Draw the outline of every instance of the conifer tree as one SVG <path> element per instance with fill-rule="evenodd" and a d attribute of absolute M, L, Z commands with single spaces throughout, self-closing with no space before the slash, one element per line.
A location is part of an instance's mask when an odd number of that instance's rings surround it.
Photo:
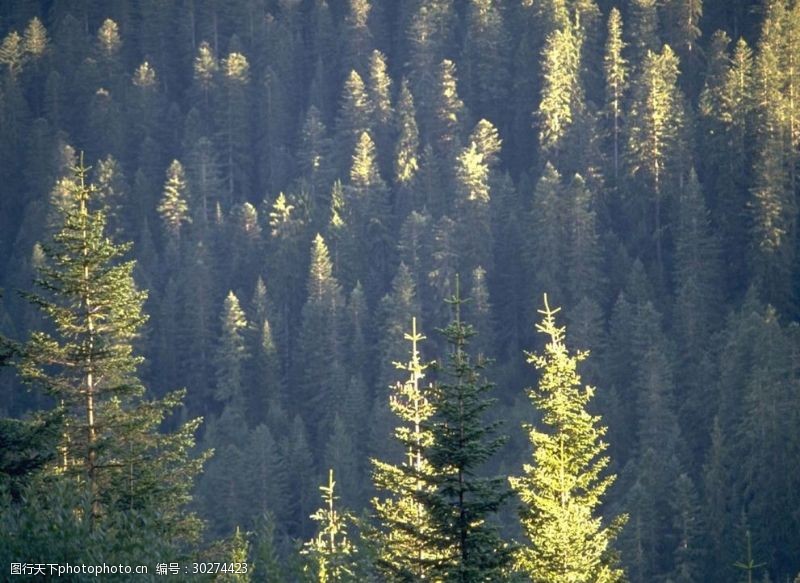
<path fill-rule="evenodd" d="M 677 86 L 678 60 L 669 46 L 665 45 L 660 54 L 649 51 L 644 58 L 640 75 L 634 83 L 631 108 L 628 121 L 627 160 L 630 173 L 634 178 L 637 189 L 630 194 L 635 197 L 633 219 L 643 232 L 639 234 L 640 238 L 652 239 L 659 278 L 663 278 L 665 265 L 664 234 L 668 223 L 665 214 L 670 196 L 675 194 L 675 186 L 686 171 L 687 141 L 683 96 Z"/>
<path fill-rule="evenodd" d="M 344 20 L 345 31 L 343 38 L 345 44 L 343 58 L 343 64 L 346 71 L 350 70 L 365 74 L 368 68 L 368 60 L 370 53 L 374 46 L 374 42 L 369 26 L 369 19 L 372 8 L 372 0 L 348 0 L 348 11 Z"/>
<path fill-rule="evenodd" d="M 330 373 L 334 364 L 341 359 L 341 325 L 344 309 L 344 300 L 339 283 L 333 275 L 333 267 L 327 247 L 323 238 L 318 234 L 312 243 L 311 256 L 307 286 L 308 294 L 306 303 L 302 309 L 302 319 L 298 349 L 300 354 L 295 364 L 300 367 L 296 374 L 299 381 L 300 396 L 296 401 L 306 414 L 305 421 L 312 425 L 318 432 L 322 432 L 321 422 L 332 408 L 332 400 L 335 394 L 333 379 Z"/>
<path fill-rule="evenodd" d="M 243 370 L 244 362 L 248 357 L 244 334 L 247 325 L 247 321 L 238 299 L 230 290 L 225 299 L 221 316 L 221 336 L 215 357 L 216 371 L 216 390 L 215 395 L 218 400 L 238 411 L 244 413 L 245 401 L 244 403 Z"/>
<path fill-rule="evenodd" d="M 288 498 L 287 510 L 289 534 L 294 537 L 306 537 L 310 535 L 308 519 L 314 507 L 315 491 L 313 483 L 310 479 L 317 475 L 305 424 L 299 415 L 296 415 L 290 424 L 288 432 L 281 444 L 282 456 L 282 463 L 286 469 L 288 485 L 288 492 L 293 493 Z"/>
<path fill-rule="evenodd" d="M 493 248 L 490 209 L 491 197 L 490 172 L 490 162 L 499 149 L 499 139 L 495 147 L 480 139 L 482 137 L 473 133 L 469 145 L 461 150 L 456 158 L 454 175 L 455 179 L 458 234 L 464 248 L 460 268 L 470 273 L 478 264 L 491 269 L 493 262 Z M 496 137 L 496 132 L 491 135 Z"/>
<path fill-rule="evenodd" d="M 246 57 L 241 53 L 233 51 L 220 62 L 220 70 L 222 74 L 221 100 L 214 111 L 220 118 L 217 125 L 219 145 L 221 151 L 226 180 L 228 205 L 235 200 L 247 200 L 250 196 L 251 183 L 252 149 L 251 133 L 252 125 L 248 122 L 250 110 L 250 65 Z"/>
<path fill-rule="evenodd" d="M 308 557 L 304 571 L 315 583 L 343 583 L 357 580 L 354 571 L 355 549 L 347 534 L 348 525 L 352 520 L 350 512 L 338 510 L 336 503 L 334 472 L 330 469 L 327 486 L 320 486 L 324 505 L 310 517 L 318 524 L 316 537 L 304 544 L 303 553 Z"/>
<path fill-rule="evenodd" d="M 433 115 L 428 132 L 428 139 L 434 147 L 436 153 L 444 160 L 448 162 L 454 160 L 463 141 L 463 135 L 466 121 L 465 116 L 465 106 L 458 93 L 456 64 L 452 61 L 446 59 L 441 62 L 436 70 L 436 91 L 433 103 Z"/>
<path fill-rule="evenodd" d="M 659 34 L 659 23 L 656 0 L 631 0 L 630 5 L 629 29 L 631 53 L 631 61 L 636 64 L 636 68 L 640 70 L 648 52 L 657 52 L 661 47 L 661 40 Z"/>
<path fill-rule="evenodd" d="M 498 424 L 486 421 L 485 416 L 494 401 L 487 396 L 493 385 L 482 378 L 483 358 L 473 363 L 467 351 L 468 340 L 474 335 L 473 328 L 461 320 L 462 303 L 458 281 L 456 277 L 455 294 L 447 301 L 452 310 L 451 322 L 443 331 L 450 349 L 444 369 L 443 378 L 432 387 L 430 401 L 435 414 L 422 428 L 430 432 L 431 442 L 424 452 L 432 470 L 423 478 L 427 487 L 421 497 L 430 516 L 432 528 L 427 537 L 427 549 L 437 555 L 430 560 L 432 579 L 459 582 L 502 580 L 508 577 L 511 557 L 510 546 L 500 538 L 497 529 L 490 521 L 510 495 L 501 477 L 484 477 L 479 474 L 506 439 L 497 435 Z"/>
<path fill-rule="evenodd" d="M 329 210 L 330 202 L 328 198 L 332 176 L 332 141 L 327 133 L 327 129 L 322 119 L 320 111 L 312 105 L 307 112 L 301 132 L 301 143 L 298 150 L 299 160 L 299 169 L 303 178 L 303 183 L 309 194 L 312 220 L 317 225 L 323 224 Z"/>
<path fill-rule="evenodd" d="M 624 111 L 623 107 L 628 81 L 628 62 L 624 57 L 623 52 L 626 46 L 623 40 L 623 22 L 619 11 L 616 7 L 611 10 L 608 20 L 608 31 L 604 59 L 605 87 L 605 114 L 609 121 L 609 131 L 613 148 L 613 177 L 616 182 L 619 178 L 621 163 L 621 134 Z"/>
<path fill-rule="evenodd" d="M 339 110 L 336 118 L 335 133 L 337 148 L 336 173 L 340 179 L 346 176 L 349 168 L 350 157 L 355 150 L 359 139 L 364 133 L 369 131 L 372 112 L 372 105 L 362 77 L 357 71 L 353 70 L 346 79 L 342 91 Z"/>
<path fill-rule="evenodd" d="M 266 583 L 285 583 L 286 579 L 276 545 L 276 522 L 274 517 L 270 512 L 266 512 L 260 518 L 256 527 L 252 558 L 253 564 L 253 577 Z"/>
<path fill-rule="evenodd" d="M 354 285 L 356 281 L 363 281 L 368 297 L 374 298 L 382 287 L 391 272 L 390 215 L 391 209 L 388 188 L 380 173 L 374 141 L 368 133 L 364 131 L 359 138 L 353 153 L 350 171 L 350 183 L 345 190 L 345 209 L 346 243 L 349 253 L 343 258 L 350 267 L 351 272 L 347 282 Z"/>
<path fill-rule="evenodd" d="M 542 414 L 542 429 L 532 426 L 527 427 L 534 450 L 534 463 L 524 467 L 525 475 L 510 480 L 524 504 L 521 513 L 522 525 L 529 542 L 517 554 L 517 567 L 535 581 L 560 583 L 573 582 L 621 582 L 624 574 L 617 564 L 612 547 L 617 532 L 626 518 L 620 517 L 605 525 L 597 510 L 614 479 L 613 475 L 603 475 L 610 460 L 603 454 L 607 446 L 602 440 L 605 430 L 598 417 L 588 412 L 587 406 L 594 394 L 594 388 L 582 387 L 576 365 L 586 357 L 586 353 L 570 354 L 565 343 L 565 329 L 556 325 L 555 315 L 560 309 L 550 309 L 546 294 L 542 322 L 536 329 L 549 337 L 544 354 L 529 354 L 529 360 L 543 373 L 538 387 L 528 392 L 534 405 Z"/>
<path fill-rule="evenodd" d="M 536 285 L 536 291 L 550 290 L 550 295 L 560 298 L 564 297 L 564 286 L 562 266 L 566 263 L 566 215 L 564 188 L 561 182 L 561 176 L 552 164 L 548 163 L 535 187 L 530 215 L 530 236 L 526 250 L 528 271 L 531 283 Z"/>
<path fill-rule="evenodd" d="M 378 380 L 381 387 L 388 387 L 393 385 L 392 381 L 394 377 L 395 363 L 398 362 L 405 350 L 402 342 L 404 325 L 409 316 L 417 317 L 421 315 L 420 302 L 416 292 L 417 285 L 414 275 L 406 264 L 401 262 L 392 281 L 391 291 L 381 299 L 380 307 L 381 333 L 380 348 L 382 364 Z"/>
<path fill-rule="evenodd" d="M 373 482 L 377 489 L 388 493 L 386 498 L 375 497 L 372 501 L 379 523 L 377 530 L 374 534 L 378 548 L 378 567 L 389 581 L 408 581 L 430 578 L 430 561 L 437 555 L 426 544 L 432 527 L 431 519 L 419 495 L 425 491 L 432 492 L 423 479 L 424 474 L 431 471 L 430 465 L 424 457 L 425 448 L 431 445 L 431 433 L 422 427 L 435 412 L 421 383 L 428 365 L 421 361 L 418 345 L 426 337 L 417 331 L 416 318 L 412 318 L 412 331 L 403 336 L 411 343 L 410 358 L 407 363 L 394 362 L 395 367 L 408 372 L 409 377 L 406 381 L 395 383 L 389 406 L 402 423 L 395 428 L 394 437 L 405 447 L 405 460 L 397 465 L 373 458 Z"/>
<path fill-rule="evenodd" d="M 380 51 L 376 50 L 371 53 L 369 61 L 369 73 L 366 87 L 371 106 L 371 116 L 370 125 L 371 131 L 374 136 L 381 164 L 381 168 L 385 174 L 390 168 L 389 163 L 391 159 L 391 136 L 393 127 L 394 109 L 392 105 L 392 80 L 388 73 L 386 58 Z"/>
<path fill-rule="evenodd" d="M 186 178 L 182 164 L 174 159 L 167 170 L 167 179 L 161 201 L 157 209 L 167 230 L 171 237 L 179 238 L 183 224 L 191 221 L 189 213 Z"/>
<path fill-rule="evenodd" d="M 131 246 L 115 244 L 105 233 L 106 219 L 103 210 L 95 210 L 96 188 L 86 182 L 87 169 L 76 164 L 66 206 L 62 210 L 61 223 L 51 243 L 43 246 L 44 258 L 37 281 L 45 293 L 27 295 L 52 323 L 53 332 L 35 332 L 22 348 L 17 369 L 25 382 L 42 389 L 58 403 L 57 409 L 63 416 L 55 473 L 67 477 L 76 491 L 85 493 L 88 504 L 83 520 L 99 539 L 127 520 L 142 527 L 142 537 L 151 536 L 153 544 L 175 549 L 183 541 L 196 540 L 200 533 L 200 523 L 184 509 L 194 480 L 207 456 L 191 457 L 189 453 L 194 446 L 194 433 L 201 420 L 188 421 L 170 435 L 157 432 L 167 414 L 182 404 L 183 390 L 170 393 L 160 400 L 148 400 L 137 372 L 143 359 L 135 355 L 133 346 L 147 318 L 141 309 L 147 293 L 136 288 L 133 280 L 134 260 L 122 261 Z"/>
<path fill-rule="evenodd" d="M 404 79 L 401 86 L 396 109 L 397 142 L 395 147 L 394 178 L 395 183 L 401 186 L 409 185 L 419 170 L 419 132 L 416 119 L 416 111 L 414 103 L 414 98 L 410 90 L 408 81 Z"/>
<path fill-rule="evenodd" d="M 464 39 L 463 55 L 466 66 L 465 75 L 465 93 L 477 116 L 499 120 L 504 113 L 511 79 L 510 70 L 510 46 L 507 28 L 503 16 L 502 8 L 496 0 L 471 0 L 468 9 L 467 33 Z"/>
<path fill-rule="evenodd" d="M 536 115 L 536 120 L 539 130 L 539 145 L 543 155 L 550 157 L 558 163 L 565 154 L 564 148 L 568 133 L 574 126 L 584 107 L 584 93 L 580 75 L 582 39 L 579 33 L 569 25 L 553 32 L 547 39 L 543 51 L 543 71 L 542 96 Z"/>

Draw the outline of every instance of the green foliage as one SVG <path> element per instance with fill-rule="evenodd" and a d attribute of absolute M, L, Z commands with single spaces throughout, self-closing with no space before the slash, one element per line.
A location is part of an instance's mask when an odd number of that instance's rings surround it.
<path fill-rule="evenodd" d="M 373 459 L 373 481 L 377 489 L 388 494 L 385 498 L 375 497 L 372 502 L 379 525 L 372 536 L 378 549 L 378 567 L 388 581 L 408 581 L 429 578 L 431 574 L 431 563 L 441 556 L 427 544 L 433 528 L 432 520 L 422 498 L 425 493 L 431 494 L 433 490 L 424 477 L 433 470 L 425 457 L 425 451 L 432 443 L 432 433 L 422 426 L 435 414 L 428 396 L 430 388 L 422 388 L 421 382 L 429 365 L 421 361 L 418 345 L 425 337 L 416 329 L 416 318 L 412 318 L 412 330 L 403 337 L 411 343 L 410 358 L 407 363 L 394 362 L 395 368 L 409 372 L 409 379 L 395 384 L 389 403 L 392 411 L 402 422 L 395 428 L 394 436 L 405 448 L 404 461 L 399 464 Z"/>
<path fill-rule="evenodd" d="M 244 408 L 242 383 L 243 379 L 243 362 L 249 357 L 247 350 L 243 333 L 247 326 L 247 321 L 238 299 L 230 290 L 225 299 L 221 316 L 221 334 L 215 357 L 216 369 L 216 391 L 215 395 L 218 400 L 241 412 Z"/>
<path fill-rule="evenodd" d="M 563 143 L 567 133 L 574 124 L 584 105 L 584 99 L 580 76 L 581 36 L 570 26 L 554 31 L 546 40 L 543 55 L 543 77 L 542 98 L 536 116 L 539 129 L 539 142 L 541 150 L 547 155 L 557 154 L 563 150 Z"/>
<path fill-rule="evenodd" d="M 182 164 L 174 159 L 167 170 L 167 179 L 161 201 L 157 209 L 170 236 L 178 238 L 184 223 L 191 222 L 189 213 L 186 178 Z"/>
<path fill-rule="evenodd" d="M 307 557 L 304 571 L 312 581 L 319 583 L 337 583 L 357 580 L 354 573 L 355 548 L 347 536 L 348 525 L 353 521 L 349 512 L 337 510 L 335 503 L 337 497 L 334 492 L 333 470 L 329 470 L 328 485 L 320 487 L 324 504 L 311 517 L 318 525 L 316 537 L 305 543 L 302 553 Z"/>
<path fill-rule="evenodd" d="M 182 405 L 184 390 L 170 393 L 160 400 L 147 400 L 136 372 L 143 359 L 134 354 L 133 346 L 147 317 L 141 311 L 147 293 L 137 290 L 132 277 L 135 261 L 121 261 L 131 245 L 116 245 L 105 234 L 105 213 L 94 209 L 96 189 L 85 182 L 86 168 L 76 165 L 59 227 L 51 242 L 43 246 L 44 261 L 39 270 L 38 283 L 45 293 L 26 295 L 51 323 L 53 332 L 35 332 L 22 348 L 16 366 L 24 381 L 52 396 L 58 406 L 42 419 L 60 419 L 57 448 L 44 455 L 53 457 L 43 468 L 30 496 L 36 500 L 57 496 L 50 507 L 56 512 L 73 513 L 74 528 L 86 529 L 104 545 L 110 545 L 117 529 L 129 530 L 148 523 L 141 536 L 152 538 L 154 547 L 177 550 L 186 543 L 196 542 L 202 528 L 196 517 L 185 510 L 193 482 L 208 455 L 190 456 L 199 419 L 182 424 L 174 433 L 162 434 L 158 430 L 168 413 Z M 30 518 L 25 507 L 8 509 L 15 523 L 7 532 L 23 536 Z M 28 435 L 29 447 L 41 448 L 44 426 Z M 61 485 L 52 492 L 38 489 L 51 479 Z M 131 546 L 144 539 L 131 535 Z"/>
<path fill-rule="evenodd" d="M 539 312 L 544 316 L 536 329 L 549 338 L 543 355 L 530 354 L 529 359 L 542 373 L 538 387 L 529 390 L 529 395 L 535 407 L 542 415 L 542 429 L 527 425 L 531 443 L 534 448 L 534 463 L 524 467 L 525 475 L 510 479 L 523 504 L 520 518 L 529 543 L 519 550 L 516 557 L 516 566 L 534 581 L 549 582 L 583 581 L 588 582 L 623 581 L 623 572 L 619 567 L 611 545 L 625 520 L 624 515 L 604 525 L 597 512 L 607 491 L 614 479 L 614 475 L 604 475 L 610 459 L 603 454 L 607 446 L 602 440 L 606 429 L 599 424 L 600 418 L 590 413 L 587 406 L 594 394 L 594 388 L 582 387 L 576 365 L 586 357 L 585 353 L 570 354 L 565 343 L 565 329 L 556 325 L 555 316 L 559 309 L 550 309 L 545 294 L 545 308 Z"/>
<path fill-rule="evenodd" d="M 432 578 L 444 581 L 472 582 L 502 579 L 508 575 L 512 553 L 508 544 L 503 541 L 491 520 L 510 495 L 501 477 L 483 477 L 479 474 L 504 443 L 505 438 L 496 434 L 498 423 L 485 421 L 486 412 L 494 401 L 485 395 L 494 387 L 482 377 L 483 361 L 472 362 L 466 349 L 469 338 L 474 335 L 473 328 L 461 321 L 462 300 L 457 279 L 455 293 L 448 301 L 452 310 L 451 322 L 443 331 L 450 351 L 443 369 L 443 378 L 431 387 L 430 403 L 435 413 L 429 422 L 420 424 L 423 429 L 430 432 L 431 443 L 424 451 L 431 468 L 424 476 L 425 489 L 420 496 L 432 522 L 426 545 L 434 556 L 426 562 L 431 566 Z"/>

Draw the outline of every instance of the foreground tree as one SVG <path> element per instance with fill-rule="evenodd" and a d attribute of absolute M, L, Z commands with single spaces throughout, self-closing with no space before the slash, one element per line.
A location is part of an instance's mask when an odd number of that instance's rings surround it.
<path fill-rule="evenodd" d="M 66 479 L 66 486 L 89 503 L 86 515 L 65 512 L 100 539 L 107 534 L 110 540 L 123 529 L 135 540 L 150 540 L 154 549 L 159 543 L 172 548 L 200 537 L 200 521 L 185 510 L 194 479 L 207 456 L 189 457 L 200 418 L 188 422 L 172 434 L 159 434 L 158 429 L 168 412 L 182 405 L 184 391 L 176 391 L 159 400 L 149 401 L 136 372 L 143 359 L 134 354 L 133 344 L 146 320 L 141 308 L 147 292 L 137 290 L 133 280 L 134 261 L 122 261 L 131 245 L 116 245 L 105 235 L 106 216 L 103 210 L 93 210 L 97 189 L 85 183 L 86 167 L 76 166 L 59 229 L 49 244 L 42 246 L 44 258 L 37 282 L 43 293 L 26 295 L 51 322 L 53 332 L 35 332 L 21 349 L 17 367 L 23 380 L 52 396 L 63 419 L 57 459 L 44 470 L 54 479 Z"/>
<path fill-rule="evenodd" d="M 571 356 L 565 344 L 565 328 L 556 326 L 555 315 L 560 309 L 550 309 L 546 296 L 542 322 L 536 329 L 550 338 L 543 355 L 529 354 L 529 360 L 543 373 L 538 387 L 529 391 L 530 398 L 542 415 L 543 431 L 528 425 L 529 436 L 535 452 L 533 464 L 524 466 L 525 475 L 509 479 L 522 500 L 521 521 L 530 544 L 520 549 L 517 555 L 517 567 L 534 581 L 544 583 L 608 583 L 622 581 L 623 573 L 617 564 L 611 544 L 625 519 L 619 516 L 606 527 L 595 513 L 615 476 L 601 476 L 610 459 L 601 455 L 608 446 L 601 441 L 606 429 L 599 425 L 599 417 L 591 415 L 586 408 L 595 390 L 590 387 L 581 388 L 581 381 L 576 369 L 578 363 L 586 357 L 586 352 Z"/>
<path fill-rule="evenodd" d="M 334 493 L 335 483 L 331 469 L 327 486 L 321 486 L 323 505 L 310 517 L 319 524 L 315 538 L 305 544 L 302 554 L 307 555 L 307 562 L 303 569 L 309 581 L 317 583 L 340 583 L 348 581 L 356 581 L 354 562 L 355 549 L 352 543 L 348 540 L 347 533 L 348 524 L 352 519 L 348 512 L 338 510 L 335 503 L 337 498 Z"/>
<path fill-rule="evenodd" d="M 406 459 L 399 465 L 373 459 L 373 480 L 377 488 L 387 493 L 386 498 L 373 498 L 373 504 L 380 526 L 374 537 L 379 548 L 379 568 L 388 581 L 416 581 L 430 578 L 430 562 L 437 554 L 425 544 L 432 528 L 430 515 L 422 503 L 420 493 L 432 492 L 423 479 L 423 475 L 430 473 L 431 467 L 424 454 L 424 450 L 431 445 L 431 432 L 422 426 L 435 413 L 425 390 L 419 385 L 428 366 L 420 360 L 418 343 L 426 337 L 417 332 L 416 318 L 412 318 L 412 332 L 403 336 L 411 343 L 410 360 L 406 363 L 394 362 L 396 367 L 409 373 L 409 377 L 405 382 L 396 384 L 390 399 L 390 408 L 402 422 L 395 430 L 395 438 L 405 447 Z"/>
<path fill-rule="evenodd" d="M 469 338 L 474 335 L 473 328 L 461 320 L 462 305 L 465 300 L 460 297 L 458 278 L 456 278 L 455 293 L 448 301 L 452 309 L 452 319 L 443 332 L 450 349 L 444 372 L 444 380 L 434 385 L 431 400 L 435 413 L 431 423 L 422 424 L 431 432 L 432 441 L 426 452 L 432 469 L 425 481 L 434 489 L 432 493 L 422 492 L 422 498 L 432 519 L 432 530 L 428 538 L 428 548 L 439 555 L 432 559 L 432 580 L 466 583 L 471 582 L 505 580 L 509 574 L 511 551 L 489 520 L 497 513 L 510 494 L 504 486 L 502 477 L 483 477 L 478 473 L 503 444 L 504 438 L 496 435 L 497 423 L 486 422 L 485 416 L 494 401 L 485 395 L 494 386 L 480 376 L 485 362 L 472 363 L 466 348 Z"/>

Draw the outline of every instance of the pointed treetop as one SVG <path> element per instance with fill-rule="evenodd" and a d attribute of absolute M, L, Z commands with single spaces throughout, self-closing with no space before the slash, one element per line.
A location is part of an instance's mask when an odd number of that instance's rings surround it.
<path fill-rule="evenodd" d="M 555 316 L 561 309 L 560 307 L 551 310 L 546 292 L 543 297 L 544 305 L 544 309 L 536 310 L 544 316 L 542 323 L 537 323 L 536 326 L 537 331 L 547 334 L 551 337 L 551 346 L 555 347 L 563 344 L 565 327 L 556 327 Z"/>

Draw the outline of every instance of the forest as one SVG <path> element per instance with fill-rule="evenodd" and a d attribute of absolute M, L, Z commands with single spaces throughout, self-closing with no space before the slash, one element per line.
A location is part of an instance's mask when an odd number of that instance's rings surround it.
<path fill-rule="evenodd" d="M 149 574 L 65 574 L 56 580 L 293 582 L 799 583 L 800 571 L 800 0 L 8 0 L 0 9 L 0 580 L 47 580 L 33 565 L 147 565 Z"/>

